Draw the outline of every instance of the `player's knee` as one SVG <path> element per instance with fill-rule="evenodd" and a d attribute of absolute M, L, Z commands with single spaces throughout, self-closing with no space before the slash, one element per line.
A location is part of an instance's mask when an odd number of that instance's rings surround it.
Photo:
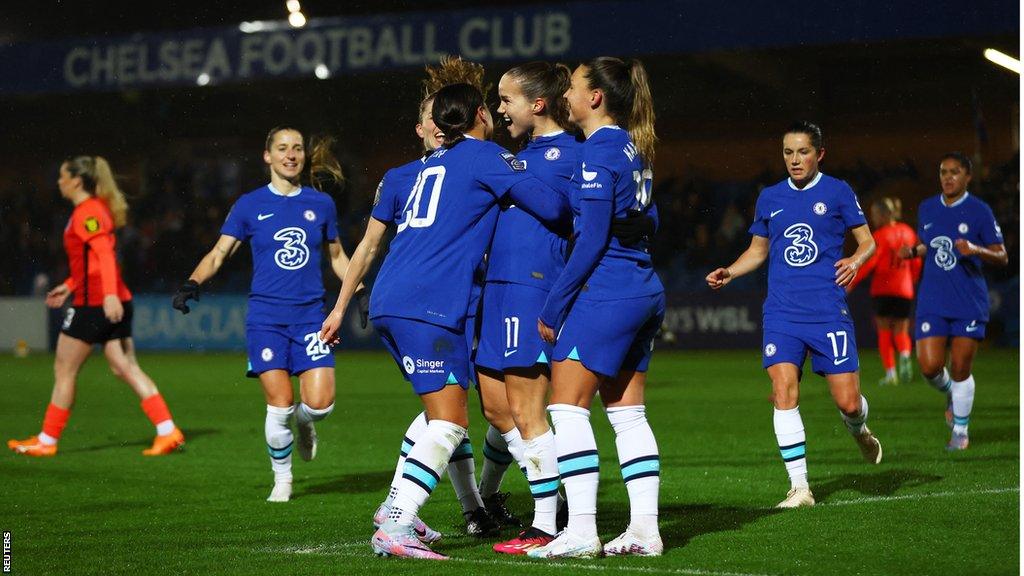
<path fill-rule="evenodd" d="M 950 378 L 955 381 L 962 381 L 967 379 L 971 373 L 971 366 L 969 362 L 959 361 L 957 359 L 953 359 L 950 366 Z"/>
<path fill-rule="evenodd" d="M 837 408 L 843 413 L 848 416 L 853 416 L 858 414 L 861 409 L 860 396 L 852 397 L 840 399 L 836 401 Z"/>
<path fill-rule="evenodd" d="M 127 380 L 128 376 L 130 372 L 130 367 L 127 362 L 109 362 L 109 367 L 113 375 L 119 379 L 123 380 Z"/>
<path fill-rule="evenodd" d="M 943 365 L 941 362 L 924 359 L 920 359 L 919 363 L 922 374 L 925 378 L 931 379 L 938 375 L 943 370 Z"/>

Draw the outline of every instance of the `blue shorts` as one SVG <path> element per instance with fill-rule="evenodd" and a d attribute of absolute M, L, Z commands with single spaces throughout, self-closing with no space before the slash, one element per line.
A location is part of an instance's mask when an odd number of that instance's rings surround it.
<path fill-rule="evenodd" d="M 663 292 L 653 295 L 626 299 L 606 301 L 576 300 L 558 334 L 552 356 L 552 361 L 577 360 L 592 372 L 613 377 L 621 371 L 647 372 L 653 348 L 654 339 L 660 328 L 665 314 L 665 297 Z"/>
<path fill-rule="evenodd" d="M 247 324 L 247 342 L 248 364 L 247 376 L 254 378 L 263 372 L 276 369 L 286 370 L 290 375 L 296 375 L 313 368 L 334 368 L 335 362 L 331 348 L 319 340 L 320 323 L 306 323 L 291 325 L 279 325 Z"/>
<path fill-rule="evenodd" d="M 537 329 L 537 320 L 544 306 L 549 291 L 530 286 L 503 282 L 492 282 L 487 284 L 484 294 L 480 335 L 475 361 L 477 366 L 499 371 L 503 371 L 509 368 L 527 368 L 539 363 L 547 365 L 552 353 L 553 345 L 543 341 Z"/>
<path fill-rule="evenodd" d="M 447 385 L 456 384 L 467 390 L 470 383 L 471 362 L 464 332 L 417 320 L 388 316 L 380 316 L 373 319 L 373 324 L 384 344 L 395 360 L 405 379 L 412 383 L 415 392 L 422 395 L 440 390 Z"/>
<path fill-rule="evenodd" d="M 915 339 L 918 340 L 929 337 L 966 337 L 980 340 L 984 339 L 987 322 L 928 315 L 919 315 L 915 320 Z"/>
<path fill-rule="evenodd" d="M 778 363 L 792 363 L 801 369 L 809 352 L 812 360 L 812 369 L 816 374 L 823 375 L 856 372 L 859 368 L 855 330 L 852 321 L 843 318 L 830 322 L 801 323 L 782 320 L 765 320 L 763 330 L 763 367 L 767 368 Z"/>

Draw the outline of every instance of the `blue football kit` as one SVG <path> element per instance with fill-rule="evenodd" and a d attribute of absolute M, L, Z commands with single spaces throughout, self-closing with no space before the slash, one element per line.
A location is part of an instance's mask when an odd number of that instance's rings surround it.
<path fill-rule="evenodd" d="M 653 348 L 653 340 L 661 324 L 665 309 L 664 289 L 653 269 L 648 245 L 624 246 L 610 232 L 612 218 L 624 218 L 629 210 L 648 211 L 651 205 L 653 174 L 643 161 L 626 131 L 616 126 L 604 126 L 593 132 L 581 146 L 579 163 L 574 169 L 570 203 L 574 217 L 574 247 L 562 273 L 553 285 L 539 319 L 555 330 L 557 337 L 553 352 L 553 360 L 575 359 L 594 372 L 612 377 L 622 371 L 646 371 Z"/>
<path fill-rule="evenodd" d="M 513 155 L 496 144 L 468 137 L 454 146 L 439 148 L 426 159 L 396 221 L 397 232 L 376 280 L 371 299 L 370 316 L 405 377 L 421 395 L 451 384 L 468 387 L 471 372 L 470 349 L 465 337 L 467 319 L 472 298 L 475 271 L 479 268 L 494 232 L 498 203 L 506 194 L 547 220 L 558 220 L 568 212 L 547 186 L 528 173 Z"/>
<path fill-rule="evenodd" d="M 921 203 L 918 213 L 918 237 L 927 248 L 916 308 L 915 331 L 917 339 L 938 336 L 961 336 L 983 340 L 989 316 L 988 291 L 982 268 L 982 260 L 978 255 L 964 256 L 955 248 L 956 239 L 965 239 L 974 244 L 985 247 L 1004 243 L 1002 233 L 989 205 L 968 192 L 951 205 L 945 205 L 941 194 L 927 199 Z"/>
<path fill-rule="evenodd" d="M 843 257 L 842 250 L 847 230 L 867 223 L 854 191 L 845 182 L 819 172 L 803 189 L 797 189 L 790 178 L 762 190 L 756 203 L 754 221 L 749 230 L 751 234 L 767 238 L 769 242 L 768 294 L 763 310 L 763 364 L 765 368 L 785 361 L 801 368 L 809 351 L 812 358 L 812 369 L 819 374 L 851 373 L 859 368 L 854 328 L 846 302 L 845 290 L 835 283 L 835 263 Z"/>
<path fill-rule="evenodd" d="M 283 369 L 294 375 L 315 367 L 334 367 L 334 359 L 328 346 L 319 341 L 318 334 L 323 319 L 324 291 L 320 265 L 323 246 L 338 239 L 336 206 L 330 196 L 307 186 L 287 196 L 268 185 L 244 194 L 235 202 L 221 230 L 222 234 L 250 243 L 254 269 L 248 301 L 247 324 L 247 344 L 250 377 L 272 369 Z"/>
<path fill-rule="evenodd" d="M 514 204 L 501 209 L 488 255 L 479 344 L 475 358 L 476 366 L 500 371 L 510 368 L 524 368 L 549 362 L 554 346 L 542 340 L 536 328 L 536 320 L 540 315 L 550 289 L 564 266 L 567 255 L 567 240 Z M 579 142 L 575 136 L 560 131 L 531 139 L 516 157 L 530 173 L 535 175 L 562 196 L 567 204 L 571 195 L 572 175 L 578 163 Z"/>

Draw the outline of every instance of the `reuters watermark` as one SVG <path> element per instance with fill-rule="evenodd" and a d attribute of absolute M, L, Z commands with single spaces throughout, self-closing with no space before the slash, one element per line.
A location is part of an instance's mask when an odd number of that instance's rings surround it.
<path fill-rule="evenodd" d="M 11 573 L 12 556 L 11 551 L 11 532 L 7 531 L 3 531 L 3 552 L 2 573 Z"/>

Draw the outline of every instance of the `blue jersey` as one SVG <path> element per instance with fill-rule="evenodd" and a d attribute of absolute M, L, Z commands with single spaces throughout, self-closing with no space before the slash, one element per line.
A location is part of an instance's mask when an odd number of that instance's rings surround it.
<path fill-rule="evenodd" d="M 804 189 L 797 189 L 788 179 L 762 190 L 756 204 L 754 221 L 749 230 L 750 234 L 768 238 L 769 245 L 768 295 L 764 304 L 764 320 L 779 319 L 794 322 L 827 322 L 839 316 L 849 317 L 844 288 L 835 284 L 835 263 L 843 257 L 842 250 L 847 230 L 867 223 L 854 191 L 843 181 L 820 173 Z"/>
<path fill-rule="evenodd" d="M 513 155 L 495 143 L 468 138 L 451 148 L 442 147 L 428 157 L 405 204 L 395 239 L 377 277 L 371 299 L 371 317 L 390 316 L 414 319 L 461 330 L 468 312 L 474 272 L 480 264 L 492 237 L 497 217 L 496 202 L 516 184 L 533 178 Z"/>
<path fill-rule="evenodd" d="M 565 264 L 567 242 L 528 213 L 513 205 L 500 211 L 488 258 L 486 280 L 523 284 L 549 290 Z M 567 203 L 572 189 L 571 177 L 578 162 L 577 156 L 580 144 L 575 137 L 564 132 L 533 138 L 517 156 L 526 169 L 566 198 Z"/>
<path fill-rule="evenodd" d="M 372 217 L 386 224 L 400 222 L 406 202 L 416 182 L 417 177 L 425 162 L 425 158 L 419 158 L 411 162 L 387 171 L 378 185 L 375 196 L 373 209 L 371 213 Z"/>
<path fill-rule="evenodd" d="M 287 197 L 267 185 L 243 195 L 235 202 L 221 230 L 221 234 L 250 242 L 254 268 L 248 303 L 247 323 L 288 325 L 321 322 L 323 318 L 323 300 L 324 292 L 320 264 L 323 244 L 338 239 L 336 206 L 329 195 L 307 187 Z"/>
<path fill-rule="evenodd" d="M 917 314 L 984 321 L 989 320 L 989 305 L 987 288 L 982 269 L 982 259 L 978 256 L 962 256 L 953 244 L 961 237 L 981 247 L 1004 243 L 1002 234 L 990 208 L 985 202 L 967 193 L 951 206 L 945 205 L 940 195 L 924 200 L 918 209 L 918 236 L 927 248 L 917 304 Z"/>
<path fill-rule="evenodd" d="M 616 126 L 604 126 L 593 132 L 580 148 L 581 164 L 576 166 L 573 176 L 574 188 L 570 201 L 574 216 L 579 217 L 581 201 L 585 199 L 608 200 L 612 202 L 612 218 L 624 218 L 630 209 L 646 211 L 651 204 L 653 172 L 645 166 L 627 132 Z M 663 292 L 663 287 L 652 267 L 651 256 L 646 248 L 623 246 L 617 237 L 611 237 L 604 253 L 583 286 L 578 299 L 604 301 L 652 295 Z"/>

